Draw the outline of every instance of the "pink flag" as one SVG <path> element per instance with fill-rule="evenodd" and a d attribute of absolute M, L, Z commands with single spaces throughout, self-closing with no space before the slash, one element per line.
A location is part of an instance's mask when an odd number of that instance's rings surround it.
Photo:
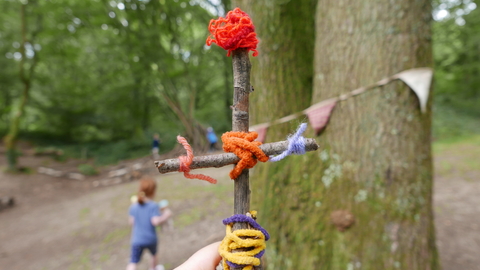
<path fill-rule="evenodd" d="M 258 134 L 258 136 L 256 140 L 263 143 L 265 140 L 267 131 L 267 127 L 266 126 L 264 127 L 259 127 L 255 129 L 257 130 L 255 130 Z"/>
<path fill-rule="evenodd" d="M 315 131 L 316 135 L 320 134 L 328 123 L 331 113 L 336 104 L 336 101 L 330 101 L 326 103 L 322 102 L 318 104 L 312 106 L 304 111 L 307 115 L 309 119 L 311 125 Z"/>

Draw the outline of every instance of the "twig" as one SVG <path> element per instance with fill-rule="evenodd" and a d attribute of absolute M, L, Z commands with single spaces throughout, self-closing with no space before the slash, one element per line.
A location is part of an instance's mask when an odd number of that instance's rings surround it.
<path fill-rule="evenodd" d="M 234 90 L 234 94 L 232 110 L 232 131 L 249 132 L 249 94 L 251 89 L 250 80 L 250 74 L 251 66 L 247 49 L 237 49 L 232 52 L 233 78 Z M 250 209 L 249 169 L 244 169 L 238 178 L 234 181 L 234 214 L 246 214 Z M 248 224 L 244 223 L 234 223 L 233 230 L 246 229 L 248 228 Z M 244 251 L 242 248 L 235 251 L 238 252 Z"/>
<path fill-rule="evenodd" d="M 251 89 L 250 84 L 250 74 L 251 66 L 247 49 L 236 49 L 232 55 L 233 75 L 234 91 L 232 121 L 232 131 L 249 132 L 249 94 Z M 250 209 L 249 171 L 246 168 L 242 173 L 235 181 L 234 190 L 234 214 L 246 214 Z M 240 229 L 239 224 L 234 224 L 233 230 Z"/>
<path fill-rule="evenodd" d="M 214 167 L 221 167 L 237 163 L 240 159 L 236 155 L 232 153 L 223 153 L 223 154 L 204 156 L 194 157 L 192 164 L 190 165 L 190 169 L 196 169 Z M 280 142 L 268 143 L 260 145 L 260 149 L 268 156 L 277 155 L 281 153 L 287 149 L 288 145 L 288 141 L 282 141 Z M 159 161 L 154 162 L 158 170 L 161 174 L 172 172 L 179 171 L 180 165 L 178 158 L 170 159 Z M 305 143 L 306 151 L 315 151 L 319 147 L 314 139 L 306 138 Z"/>

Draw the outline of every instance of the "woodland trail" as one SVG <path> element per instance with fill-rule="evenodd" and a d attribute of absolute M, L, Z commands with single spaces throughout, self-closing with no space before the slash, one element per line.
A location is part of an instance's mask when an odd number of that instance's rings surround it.
<path fill-rule="evenodd" d="M 27 174 L 11 175 L 0 172 L 0 196 L 13 195 L 17 204 L 12 208 L 0 212 L 0 268 L 15 270 L 63 269 L 124 269 L 129 257 L 129 228 L 126 215 L 130 197 L 137 189 L 137 181 L 104 187 L 94 187 L 93 182 L 105 177 L 106 173 L 80 181 L 37 174 Z M 480 144 L 474 143 L 442 146 L 436 150 L 435 164 L 434 205 L 438 249 L 443 270 L 470 269 L 480 269 L 480 196 L 480 166 L 476 161 L 480 160 Z M 169 269 L 173 269 L 201 247 L 224 237 L 224 227 L 220 220 L 231 215 L 233 207 L 233 182 L 227 178 L 230 166 L 219 169 L 206 169 L 200 171 L 219 180 L 219 184 L 213 185 L 203 181 L 186 179 L 178 172 L 160 176 L 153 167 L 147 172 L 158 179 L 158 194 L 155 200 L 168 199 L 174 214 L 175 230 L 171 232 L 160 232 L 160 261 Z M 56 163 L 48 158 L 23 156 L 19 161 L 33 169 L 39 166 L 76 167 L 73 163 Z M 141 269 L 148 269 L 144 257 Z M 6 164 L 2 155 L 0 164 Z"/>

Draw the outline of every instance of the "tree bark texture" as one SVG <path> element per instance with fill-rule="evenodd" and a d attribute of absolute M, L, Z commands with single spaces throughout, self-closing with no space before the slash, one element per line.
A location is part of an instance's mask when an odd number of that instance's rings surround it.
<path fill-rule="evenodd" d="M 287 159 L 278 163 L 258 166 L 252 179 L 252 203 L 259 211 L 259 219 L 272 236 L 267 249 L 267 269 L 439 269 L 436 251 L 432 211 L 432 177 L 430 129 L 431 111 L 421 114 L 416 96 L 402 81 L 395 81 L 337 104 L 326 130 L 317 138 L 320 148 L 317 152 Z M 303 109 L 317 102 L 375 82 L 405 69 L 432 65 L 430 24 L 431 20 L 431 6 L 428 0 L 383 1 L 379 0 L 352 1 L 340 0 L 319 0 L 315 10 L 310 1 L 235 1 L 252 16 L 260 40 L 259 55 L 253 63 L 252 78 L 256 93 L 252 97 L 252 124 L 265 122 Z M 336 214 L 331 214 L 337 210 L 352 214 L 355 222 L 349 229 L 340 231 Z M 267 141 L 280 140 L 294 124 L 273 127 L 268 130 Z M 313 92 L 309 89 L 313 80 Z"/>

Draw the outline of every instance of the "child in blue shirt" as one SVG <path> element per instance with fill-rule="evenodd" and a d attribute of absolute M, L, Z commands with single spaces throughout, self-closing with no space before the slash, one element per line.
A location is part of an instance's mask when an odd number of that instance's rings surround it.
<path fill-rule="evenodd" d="M 214 132 L 212 127 L 208 127 L 207 130 L 207 136 L 206 134 L 207 139 L 209 142 L 209 152 L 212 152 L 217 150 L 216 148 L 216 144 L 218 140 L 216 134 Z"/>
<path fill-rule="evenodd" d="M 148 249 L 152 256 L 150 267 L 150 269 L 162 269 L 162 266 L 157 266 L 157 259 L 156 257 L 158 241 L 155 228 L 167 220 L 171 215 L 171 211 L 167 209 L 163 214 L 160 213 L 158 204 L 153 201 L 156 190 L 156 183 L 151 177 L 145 177 L 140 180 L 139 191 L 137 195 L 137 202 L 131 205 L 129 211 L 129 222 L 132 227 L 131 246 L 131 258 L 126 270 L 135 270 L 140 259 L 144 249 Z"/>

